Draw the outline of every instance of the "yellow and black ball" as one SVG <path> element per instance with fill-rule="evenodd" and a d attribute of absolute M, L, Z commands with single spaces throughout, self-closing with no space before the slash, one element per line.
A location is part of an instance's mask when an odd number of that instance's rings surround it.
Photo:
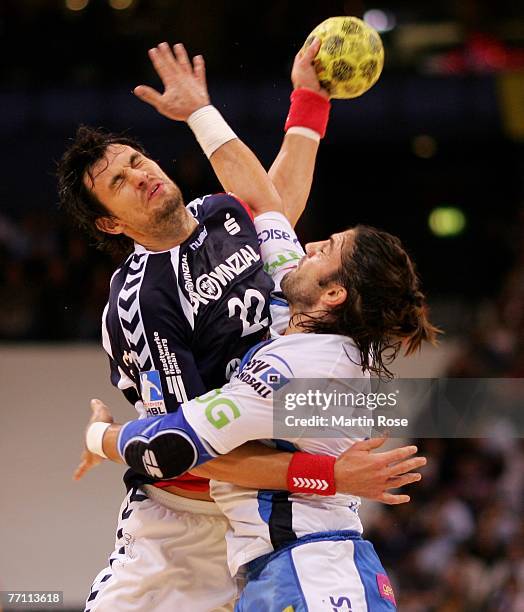
<path fill-rule="evenodd" d="M 379 34 L 370 26 L 356 17 L 331 17 L 320 24 L 313 30 L 304 43 L 304 49 L 311 44 L 316 36 L 321 42 L 321 46 L 314 63 L 321 84 L 329 93 L 331 98 L 352 98 L 360 96 L 372 87 L 378 79 L 382 71 L 384 60 L 384 50 Z"/>

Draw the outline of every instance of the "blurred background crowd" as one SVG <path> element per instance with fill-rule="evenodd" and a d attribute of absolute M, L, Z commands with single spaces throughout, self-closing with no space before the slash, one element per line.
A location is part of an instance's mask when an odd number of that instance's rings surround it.
<path fill-rule="evenodd" d="M 398 609 L 403 612 L 518 612 L 524 609 L 524 523 L 522 519 L 524 508 L 524 445 L 522 439 L 507 439 L 503 435 L 499 438 L 440 440 L 417 440 L 418 447 L 430 459 L 419 487 L 413 491 L 411 504 L 385 508 L 380 505 L 366 523 L 366 533 L 376 548 L 396 587 Z"/>
<path fill-rule="evenodd" d="M 131 89 L 139 83 L 158 84 L 147 58 L 147 48 L 163 40 L 186 43 L 190 54 L 203 53 L 206 59 L 211 98 L 238 133 L 268 166 L 278 150 L 290 92 L 289 72 L 293 57 L 312 28 L 328 16 L 348 14 L 362 17 L 381 32 L 386 52 L 385 72 L 376 86 L 359 100 L 334 102 L 329 133 L 322 145 L 309 208 L 298 228 L 304 242 L 361 221 L 398 234 L 417 262 L 435 321 L 458 347 L 444 374 L 459 377 L 524 377 L 524 4 L 510 0 L 440 0 L 426 4 L 414 0 L 245 3 L 221 0 L 2 0 L 0 7 L 0 51 L 2 55 L 0 95 L 0 130 L 3 140 L 0 222 L 0 340 L 7 343 L 99 341 L 101 313 L 107 297 L 109 279 L 118 262 L 95 250 L 58 210 L 54 166 L 80 122 L 126 132 L 139 140 L 179 184 L 187 200 L 220 189 L 186 127 L 172 124 L 132 97 Z M 490 439 L 476 440 L 427 440 L 418 442 L 431 461 L 410 505 L 376 510 L 367 531 L 398 587 L 400 610 L 408 612 L 524 611 L 524 447 L 522 440 Z"/>

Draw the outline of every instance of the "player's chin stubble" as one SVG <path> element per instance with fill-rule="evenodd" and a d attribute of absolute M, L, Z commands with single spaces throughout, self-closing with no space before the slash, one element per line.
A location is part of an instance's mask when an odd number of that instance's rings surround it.
<path fill-rule="evenodd" d="M 312 303 L 312 297 L 307 290 L 307 285 L 304 279 L 302 279 L 298 270 L 294 270 L 284 276 L 281 282 L 281 289 L 289 303 L 291 305 L 295 307 L 308 308 Z"/>
<path fill-rule="evenodd" d="M 174 194 L 166 198 L 162 206 L 154 212 L 152 220 L 153 225 L 159 230 L 169 229 L 170 232 L 176 231 L 182 224 L 184 205 L 183 199 L 179 190 Z"/>

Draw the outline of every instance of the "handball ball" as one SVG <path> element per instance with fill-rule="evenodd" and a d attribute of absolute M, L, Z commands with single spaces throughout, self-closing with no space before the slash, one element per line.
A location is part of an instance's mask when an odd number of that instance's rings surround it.
<path fill-rule="evenodd" d="M 360 96 L 372 87 L 378 79 L 382 71 L 384 59 L 384 50 L 379 34 L 372 28 L 357 17 L 330 17 L 317 26 L 306 39 L 303 49 L 309 46 L 315 37 L 320 38 L 321 46 L 314 63 L 320 83 L 329 93 L 331 98 L 352 98 Z"/>

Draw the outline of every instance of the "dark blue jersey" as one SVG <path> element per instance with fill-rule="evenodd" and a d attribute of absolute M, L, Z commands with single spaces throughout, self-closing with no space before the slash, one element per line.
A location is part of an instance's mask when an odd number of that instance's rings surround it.
<path fill-rule="evenodd" d="M 247 350 L 265 336 L 269 322 L 269 295 L 273 287 L 272 281 L 264 272 L 255 229 L 250 214 L 244 205 L 232 195 L 216 194 L 192 202 L 188 208 L 198 221 L 198 227 L 184 243 L 164 252 L 151 252 L 136 244 L 134 252 L 115 273 L 111 281 L 110 296 L 103 317 L 103 334 L 104 346 L 110 357 L 112 383 L 120 388 L 143 416 L 152 416 L 174 411 L 180 403 L 214 388 L 222 386 Z"/>

